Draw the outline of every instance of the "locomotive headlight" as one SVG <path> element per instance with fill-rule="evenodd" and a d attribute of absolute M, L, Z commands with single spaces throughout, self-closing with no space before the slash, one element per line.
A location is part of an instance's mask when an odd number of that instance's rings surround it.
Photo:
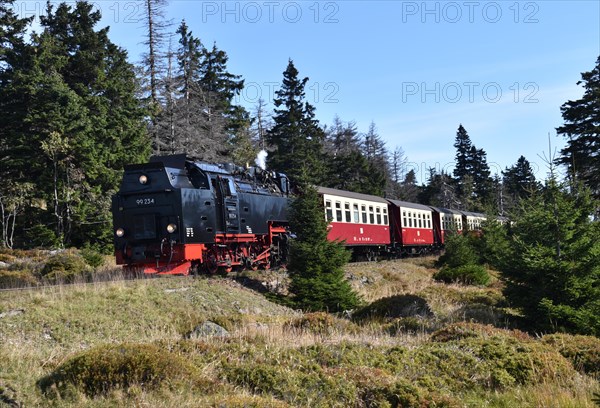
<path fill-rule="evenodd" d="M 120 238 L 124 236 L 125 234 L 125 232 L 123 228 L 117 228 L 115 232 L 116 236 Z"/>
<path fill-rule="evenodd" d="M 142 174 L 141 176 L 140 174 L 139 180 L 140 184 L 144 185 L 148 183 L 148 177 L 146 175 Z"/>
<path fill-rule="evenodd" d="M 168 233 L 173 233 L 177 230 L 177 226 L 175 224 L 171 223 L 169 224 L 168 224 L 166 228 Z"/>

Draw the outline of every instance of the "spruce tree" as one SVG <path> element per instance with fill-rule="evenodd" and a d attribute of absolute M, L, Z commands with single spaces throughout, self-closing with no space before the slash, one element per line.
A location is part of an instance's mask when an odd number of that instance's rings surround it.
<path fill-rule="evenodd" d="M 502 172 L 503 178 L 503 184 L 504 192 L 508 201 L 504 206 L 509 209 L 517 205 L 520 200 L 531 196 L 539 187 L 531 166 L 528 160 L 524 156 L 520 156 L 515 164 L 507 168 Z"/>
<path fill-rule="evenodd" d="M 37 204 L 28 206 L 28 219 L 20 225 L 21 232 L 29 231 L 30 245 L 40 245 L 37 239 L 53 230 L 54 240 L 43 240 L 49 244 L 80 245 L 86 244 L 107 245 L 111 239 L 109 206 L 111 194 L 117 190 L 121 169 L 124 164 L 146 160 L 149 152 L 144 122 L 144 113 L 135 97 L 136 85 L 133 68 L 127 61 L 127 54 L 108 39 L 108 29 L 94 29 L 101 17 L 89 3 L 79 2 L 73 7 L 62 4 L 55 9 L 49 4 L 46 16 L 41 18 L 42 32 L 32 36 L 32 44 L 22 48 L 19 57 L 21 61 L 5 94 L 10 103 L 2 106 L 2 114 L 11 114 L 15 120 L 14 125 L 7 133 L 8 146 L 3 166 L 13 179 L 28 181 L 35 184 L 30 201 Z"/>
<path fill-rule="evenodd" d="M 271 151 L 267 159 L 267 165 L 269 169 L 286 173 L 293 180 L 300 180 L 304 177 L 308 177 L 306 181 L 315 184 L 322 184 L 325 174 L 325 166 L 323 158 L 323 146 L 325 135 L 315 116 L 315 108 L 305 100 L 305 88 L 308 78 L 298 79 L 298 71 L 290 59 L 283 75 L 282 87 L 276 92 L 275 105 L 275 113 L 273 117 L 274 126 L 267 133 L 267 141 L 270 147 Z"/>
<path fill-rule="evenodd" d="M 341 242 L 327 240 L 327 225 L 322 204 L 316 189 L 305 183 L 301 188 L 301 194 L 292 204 L 290 222 L 290 229 L 297 237 L 291 242 L 290 257 L 288 268 L 291 279 L 290 292 L 294 294 L 294 301 L 301 309 L 309 311 L 323 311 L 336 312 L 353 309 L 358 305 L 359 299 L 344 276 L 343 266 L 348 262 L 350 255 Z"/>
<path fill-rule="evenodd" d="M 567 138 L 567 145 L 561 152 L 559 163 L 566 165 L 571 177 L 584 182 L 592 191 L 596 198 L 600 198 L 600 55 L 596 62 L 596 66 L 590 71 L 581 74 L 582 80 L 576 83 L 584 86 L 584 94 L 581 99 L 567 102 L 561 106 L 561 111 L 565 124 L 557 128 L 557 133 Z"/>
<path fill-rule="evenodd" d="M 600 224 L 591 220 L 595 205 L 588 190 L 578 187 L 570 190 L 550 178 L 543 190 L 521 201 L 519 211 L 510 219 L 513 223 L 510 248 L 502 262 L 502 276 L 506 284 L 505 295 L 512 304 L 523 312 L 528 321 L 535 329 L 545 331 L 558 330 L 600 336 L 600 242 L 597 238 L 600 231 Z"/>

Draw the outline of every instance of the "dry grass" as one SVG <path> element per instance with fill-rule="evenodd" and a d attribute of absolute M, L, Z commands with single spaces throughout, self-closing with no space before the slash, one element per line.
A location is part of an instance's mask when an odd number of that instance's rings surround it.
<path fill-rule="evenodd" d="M 0 401 L 5 391 L 25 406 L 78 406 L 199 407 L 380 406 L 384 399 L 399 393 L 406 398 L 405 406 L 508 407 L 592 407 L 591 395 L 598 387 L 590 378 L 574 373 L 569 381 L 546 374 L 544 383 L 520 384 L 504 389 L 491 389 L 481 385 L 472 385 L 458 374 L 462 366 L 461 360 L 439 359 L 439 355 L 458 356 L 474 363 L 470 376 L 486 375 L 477 371 L 478 364 L 493 364 L 472 358 L 469 349 L 459 350 L 454 343 L 431 342 L 431 332 L 454 322 L 467 321 L 504 326 L 508 315 L 498 286 L 484 288 L 440 284 L 432 280 L 434 258 L 415 258 L 405 260 L 347 265 L 347 275 L 366 303 L 398 295 L 415 295 L 424 299 L 432 312 L 431 316 L 397 319 L 368 319 L 358 322 L 330 315 L 308 315 L 271 303 L 259 293 L 231 280 L 215 278 L 171 278 L 134 281 L 102 282 L 45 288 L 27 292 L 0 293 L 0 312 L 24 310 L 0 319 Z M 140 386 L 114 390 L 93 398 L 77 392 L 66 400 L 49 400 L 42 396 L 36 382 L 77 353 L 99 345 L 125 342 L 155 344 L 177 353 L 197 366 L 205 376 L 214 380 L 214 388 L 200 395 L 186 388 L 150 390 Z M 208 319 L 229 330 L 229 337 L 208 337 L 183 341 L 184 334 Z M 407 360 L 401 363 L 390 361 L 395 352 L 396 357 L 406 355 Z M 105 272 L 120 276 L 110 264 L 105 264 Z M 376 404 L 367 405 L 368 398 L 385 398 Z M 439 387 L 438 380 L 443 377 L 447 388 Z M 263 385 L 270 381 L 278 385 L 272 389 Z M 280 276 L 270 276 L 266 281 L 279 280 Z M 528 339 L 542 347 L 542 341 Z M 555 352 L 552 358 L 563 358 Z"/>

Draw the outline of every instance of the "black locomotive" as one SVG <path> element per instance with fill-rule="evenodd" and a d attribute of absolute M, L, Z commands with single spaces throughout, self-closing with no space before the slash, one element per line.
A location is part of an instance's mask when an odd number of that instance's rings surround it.
<path fill-rule="evenodd" d="M 112 208 L 117 264 L 143 269 L 145 273 L 182 274 L 204 270 L 212 273 L 221 270 L 227 272 L 237 266 L 252 268 L 269 268 L 273 265 L 284 263 L 287 256 L 288 229 L 287 214 L 290 188 L 288 179 L 284 174 L 265 171 L 258 167 L 245 168 L 229 164 L 218 165 L 187 160 L 185 155 L 152 157 L 149 163 L 126 166 L 120 190 L 112 199 Z"/>

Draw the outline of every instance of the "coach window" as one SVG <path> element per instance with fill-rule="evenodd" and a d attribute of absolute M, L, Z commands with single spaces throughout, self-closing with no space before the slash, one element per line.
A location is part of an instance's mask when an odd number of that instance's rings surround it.
<path fill-rule="evenodd" d="M 345 221 L 347 222 L 351 222 L 351 216 L 350 205 L 347 201 L 344 205 L 345 215 Z"/>
<path fill-rule="evenodd" d="M 327 200 L 326 203 L 326 217 L 327 222 L 331 222 L 333 219 L 333 214 L 331 201 Z"/>
<path fill-rule="evenodd" d="M 407 216 L 406 211 L 403 211 L 403 227 L 407 227 L 408 225 Z"/>
<path fill-rule="evenodd" d="M 354 223 L 360 223 L 360 219 L 359 208 L 358 204 L 353 204 L 353 211 L 354 219 Z"/>
<path fill-rule="evenodd" d="M 373 206 L 369 206 L 369 223 L 371 224 L 375 224 L 375 219 Z"/>
<path fill-rule="evenodd" d="M 384 225 L 388 225 L 388 220 L 387 209 L 385 206 L 383 209 L 383 219 Z"/>
<path fill-rule="evenodd" d="M 421 213 L 419 213 L 417 214 L 418 222 L 418 227 L 421 228 L 422 228 L 422 224 Z"/>
<path fill-rule="evenodd" d="M 412 213 L 410 212 L 408 212 L 408 217 L 409 225 L 407 226 L 411 227 L 413 226 L 412 219 Z"/>
<path fill-rule="evenodd" d="M 380 207 L 376 207 L 376 216 L 377 224 L 381 224 L 382 219 L 381 216 L 381 211 Z"/>
<path fill-rule="evenodd" d="M 342 217 L 341 202 L 336 201 L 335 205 L 336 209 L 336 221 L 340 222 L 342 221 Z"/>
<path fill-rule="evenodd" d="M 367 223 L 367 218 L 366 205 L 362 205 L 361 207 L 362 223 L 365 224 Z"/>
<path fill-rule="evenodd" d="M 431 214 L 428 214 L 427 217 L 427 224 L 429 229 L 431 229 L 432 228 L 431 223 Z"/>

